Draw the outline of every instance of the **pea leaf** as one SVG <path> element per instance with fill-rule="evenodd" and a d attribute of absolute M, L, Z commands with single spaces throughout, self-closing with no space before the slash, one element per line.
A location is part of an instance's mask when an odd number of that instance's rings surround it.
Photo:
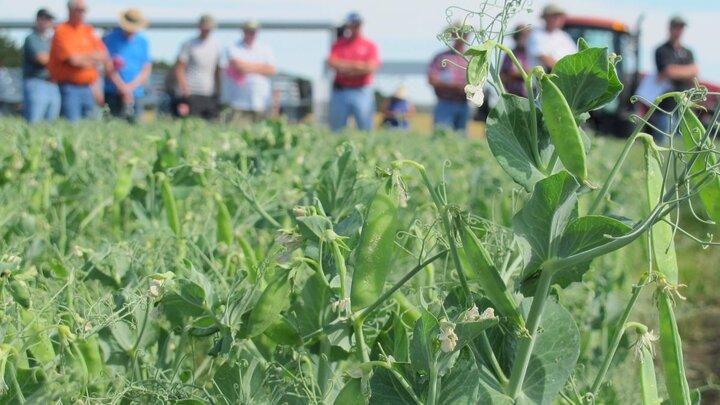
<path fill-rule="evenodd" d="M 344 144 L 342 154 L 334 159 L 325 163 L 322 167 L 319 182 L 316 187 L 318 198 L 326 212 L 330 216 L 335 218 L 335 222 L 342 218 L 352 210 L 354 206 L 354 200 L 358 172 L 357 169 L 357 157 L 353 147 L 349 144 Z"/>
<path fill-rule="evenodd" d="M 601 108 L 611 102 L 623 91 L 624 87 L 620 80 L 615 66 L 616 60 L 608 64 L 608 71 L 607 75 L 608 79 L 608 86 L 604 94 L 594 100 L 590 105 L 589 110 L 595 110 Z"/>
<path fill-rule="evenodd" d="M 423 374 L 428 375 L 433 364 L 434 342 L 439 333 L 439 327 L 437 319 L 431 313 L 426 310 L 422 310 L 422 315 L 415 325 L 410 346 L 410 357 L 412 365 L 416 372 Z"/>
<path fill-rule="evenodd" d="M 528 403 L 539 404 L 551 404 L 566 382 L 576 365 L 580 352 L 580 334 L 572 316 L 564 307 L 550 299 L 546 306 L 530 360 L 528 371 L 519 400 L 525 399 Z M 529 312 L 531 300 L 524 300 L 523 305 L 523 311 Z"/>
<path fill-rule="evenodd" d="M 477 85 L 483 83 L 488 74 L 489 67 L 488 58 L 487 52 L 478 52 L 476 55 L 472 56 L 469 62 L 466 71 L 468 84 Z"/>
<path fill-rule="evenodd" d="M 608 63 L 607 48 L 588 48 L 577 53 L 566 56 L 560 59 L 553 68 L 551 80 L 557 85 L 567 100 L 574 114 L 590 111 L 593 107 L 596 99 L 604 95 L 608 87 Z"/>
<path fill-rule="evenodd" d="M 479 405 L 511 405 L 516 404 L 514 400 L 505 394 L 502 386 L 486 367 L 482 367 L 479 371 L 478 385 L 479 393 L 479 397 L 476 403 Z"/>
<path fill-rule="evenodd" d="M 486 132 L 488 143 L 493 154 L 501 167 L 516 183 L 524 187 L 527 191 L 531 191 L 536 182 L 546 177 L 535 164 L 532 151 L 530 108 L 528 99 L 514 95 L 507 94 L 502 96 L 498 103 L 489 113 Z M 549 140 L 549 136 L 544 125 L 537 125 L 542 122 L 541 110 L 536 109 L 537 118 L 536 123 L 540 155 L 543 163 L 548 161 L 552 153 L 553 147 Z"/>
<path fill-rule="evenodd" d="M 370 381 L 371 395 L 369 402 L 370 405 L 416 405 L 416 403 L 407 391 L 393 374 L 389 370 L 382 368 L 375 368 L 373 375 Z M 415 379 L 411 378 L 412 372 L 410 366 L 406 363 L 396 363 L 392 366 L 412 384 Z"/>
<path fill-rule="evenodd" d="M 476 404 L 480 396 L 480 386 L 477 384 L 480 379 L 480 374 L 477 368 L 476 363 L 469 350 L 461 350 L 459 357 L 449 372 L 442 377 L 440 390 L 437 403 L 458 404 Z"/>
<path fill-rule="evenodd" d="M 524 257 L 525 267 L 523 274 L 524 280 L 535 274 L 539 267 L 546 259 L 557 256 L 560 248 L 562 235 L 567 225 L 577 217 L 577 198 L 576 191 L 579 185 L 571 174 L 564 170 L 537 183 L 531 196 L 527 203 L 513 218 L 513 229 L 516 235 L 522 253 Z"/>

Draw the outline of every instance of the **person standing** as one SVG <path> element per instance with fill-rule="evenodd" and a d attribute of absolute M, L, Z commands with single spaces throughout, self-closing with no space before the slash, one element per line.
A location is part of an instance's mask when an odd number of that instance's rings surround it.
<path fill-rule="evenodd" d="M 687 90 L 693 87 L 693 80 L 699 73 L 692 51 L 685 47 L 681 42 L 681 38 L 687 23 L 681 16 L 675 16 L 670 19 L 668 41 L 657 48 L 655 52 L 655 60 L 657 71 L 658 81 L 667 81 L 669 85 L 667 91 L 676 92 Z M 657 128 L 654 134 L 656 141 L 662 144 L 666 141 L 661 132 L 669 134 L 671 130 L 671 115 L 662 111 L 656 111 L 653 115 L 653 123 Z M 676 107 L 676 103 L 671 97 L 662 101 L 659 106 L 663 110 L 670 112 Z"/>
<path fill-rule="evenodd" d="M 467 34 L 460 34 L 460 25 L 453 25 L 446 30 L 446 34 L 454 37 L 453 49 L 448 49 L 435 55 L 429 65 L 428 70 L 428 82 L 433 88 L 437 98 L 437 102 L 433 110 L 433 125 L 435 129 L 446 128 L 465 134 L 470 117 L 471 109 L 468 103 L 467 95 L 464 89 L 467 84 L 467 60 L 462 56 L 465 50 Z"/>
<path fill-rule="evenodd" d="M 372 87 L 373 75 L 380 66 L 380 59 L 377 45 L 362 34 L 362 18 L 357 12 L 351 12 L 344 21 L 345 35 L 337 39 L 331 48 L 328 64 L 335 72 L 335 76 L 330 100 L 329 113 L 329 119 L 330 129 L 334 132 L 340 131 L 347 126 L 348 117 L 353 116 L 359 130 L 372 131 L 375 108 L 375 97 Z"/>
<path fill-rule="evenodd" d="M 140 31 L 148 27 L 148 22 L 138 9 L 129 9 L 120 13 L 118 26 L 102 39 L 108 50 L 113 69 L 106 77 L 104 85 L 104 98 L 112 116 L 125 118 L 133 122 L 142 121 L 143 107 L 142 99 L 145 93 L 144 87 L 150 76 L 152 68 L 148 41 Z"/>
<path fill-rule="evenodd" d="M 211 34 L 216 25 L 212 16 L 208 15 L 202 15 L 198 23 L 199 32 L 198 36 L 184 43 L 181 48 L 174 68 L 178 87 L 177 91 L 178 97 L 175 108 L 176 115 L 183 116 L 195 116 L 210 119 L 216 118 L 218 113 L 218 105 L 217 98 L 219 94 L 220 78 L 220 49 Z"/>
<path fill-rule="evenodd" d="M 243 39 L 238 43 L 230 47 L 227 52 L 228 64 L 226 71 L 228 85 L 227 90 L 227 102 L 232 110 L 229 117 L 232 122 L 241 124 L 266 118 L 269 112 L 272 99 L 272 87 L 270 79 L 276 72 L 274 55 L 271 50 L 256 41 L 258 31 L 260 27 L 258 21 L 250 20 L 243 25 Z"/>
<path fill-rule="evenodd" d="M 500 71 L 500 75 L 507 92 L 523 97 L 527 97 L 527 89 L 524 80 L 520 71 L 509 57 L 505 54 Z M 526 44 L 530 33 L 529 25 L 520 24 L 516 27 L 513 36 L 515 46 L 513 49 L 513 53 L 525 72 L 529 72 L 531 68 L 528 60 L 528 56 Z"/>
<path fill-rule="evenodd" d="M 51 79 L 59 85 L 62 101 L 61 113 L 63 117 L 72 122 L 77 120 L 91 117 L 95 109 L 96 99 L 92 88 L 99 78 L 98 66 L 104 65 L 107 70 L 111 69 L 106 49 L 102 41 L 95 33 L 94 28 L 84 22 L 87 9 L 85 0 L 69 0 L 68 5 L 69 18 L 67 22 L 58 25 L 51 43 L 48 68 Z"/>
<path fill-rule="evenodd" d="M 42 8 L 37 11 L 35 25 L 32 33 L 26 37 L 23 48 L 22 70 L 23 74 L 23 116 L 30 124 L 42 120 L 53 121 L 59 117 L 61 105 L 61 99 L 58 87 L 55 83 L 51 82 L 47 66 L 49 59 L 51 36 L 51 31 L 54 21 L 54 16 L 47 10 Z"/>
<path fill-rule="evenodd" d="M 527 45 L 529 58 L 529 62 L 531 69 L 539 65 L 544 67 L 546 72 L 550 72 L 559 59 L 565 56 L 576 52 L 576 45 L 568 33 L 563 30 L 566 18 L 566 12 L 562 7 L 556 4 L 549 4 L 543 8 L 541 16 L 544 21 L 544 29 L 534 29 L 529 36 Z"/>

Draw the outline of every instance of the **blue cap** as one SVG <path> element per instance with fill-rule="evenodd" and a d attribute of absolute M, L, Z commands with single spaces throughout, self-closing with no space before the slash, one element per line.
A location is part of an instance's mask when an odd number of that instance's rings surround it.
<path fill-rule="evenodd" d="M 344 22 L 345 25 L 357 24 L 361 24 L 362 23 L 362 19 L 361 15 L 357 12 L 352 11 L 354 12 L 349 13 L 346 18 Z"/>

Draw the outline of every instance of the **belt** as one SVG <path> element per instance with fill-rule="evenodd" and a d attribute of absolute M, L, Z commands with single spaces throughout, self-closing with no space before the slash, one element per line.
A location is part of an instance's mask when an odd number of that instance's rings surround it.
<path fill-rule="evenodd" d="M 333 89 L 336 90 L 355 89 L 360 89 L 366 87 L 366 85 L 356 85 L 358 86 L 350 85 L 345 85 L 334 82 L 333 85 Z"/>

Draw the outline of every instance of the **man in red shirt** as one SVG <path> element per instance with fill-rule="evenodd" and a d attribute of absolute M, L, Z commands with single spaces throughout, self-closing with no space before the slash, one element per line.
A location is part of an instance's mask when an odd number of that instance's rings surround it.
<path fill-rule="evenodd" d="M 434 128 L 449 128 L 461 133 L 465 133 L 471 112 L 466 93 L 464 89 L 467 84 L 467 76 L 466 72 L 467 60 L 461 55 L 464 53 L 467 34 L 460 34 L 460 24 L 455 24 L 447 29 L 446 34 L 455 39 L 452 49 L 444 50 L 434 56 L 428 68 L 428 82 L 434 89 L 437 99 L 437 103 L 433 111 L 433 122 Z"/>
<path fill-rule="evenodd" d="M 331 131 L 336 132 L 344 128 L 347 124 L 348 117 L 352 115 L 359 129 L 367 131 L 372 130 L 375 107 L 374 93 L 371 86 L 374 73 L 380 65 L 379 53 L 376 44 L 363 36 L 361 31 L 362 25 L 362 17 L 357 13 L 353 12 L 348 15 L 344 23 L 345 35 L 337 40 L 332 46 L 328 64 L 336 72 L 331 96 L 329 110 L 329 120 Z"/>
<path fill-rule="evenodd" d="M 59 85 L 62 101 L 62 116 L 70 121 L 74 121 L 92 116 L 96 101 L 92 86 L 99 80 L 98 68 L 103 64 L 108 72 L 112 71 L 107 51 L 102 41 L 95 33 L 93 27 L 84 22 L 87 8 L 85 0 L 69 0 L 68 5 L 68 21 L 56 27 L 49 54 L 48 68 L 51 79 Z"/>

